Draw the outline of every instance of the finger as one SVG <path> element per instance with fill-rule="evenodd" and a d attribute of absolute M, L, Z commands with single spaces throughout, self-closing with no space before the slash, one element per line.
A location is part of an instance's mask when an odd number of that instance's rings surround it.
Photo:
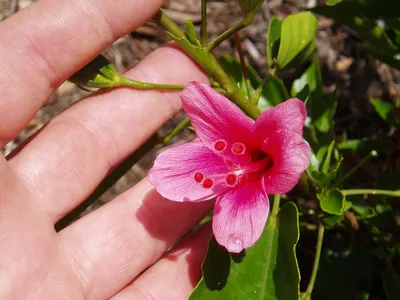
<path fill-rule="evenodd" d="M 159 195 L 145 179 L 133 188 L 105 206 L 74 223 L 59 233 L 60 238 L 66 254 L 66 260 L 70 262 L 72 268 L 82 280 L 83 290 L 88 299 L 104 299 L 113 295 L 125 286 L 144 270 L 158 260 L 165 251 L 196 224 L 200 221 L 213 205 L 212 201 L 197 203 L 183 203 L 166 200 Z"/>
<path fill-rule="evenodd" d="M 57 117 L 17 155 L 10 162 L 13 169 L 26 183 L 37 196 L 40 205 L 47 211 L 54 223 L 76 206 L 94 190 L 111 168 L 143 143 L 164 123 L 180 110 L 181 104 L 179 97 L 179 92 L 167 92 L 145 91 L 126 89 L 120 89 L 90 97 L 73 106 Z M 189 79 L 206 80 L 205 76 L 197 69 L 196 65 L 181 52 L 173 47 L 168 47 L 157 50 L 150 55 L 126 75 L 137 79 L 159 83 L 186 83 Z M 171 72 L 178 64 L 179 72 Z"/>
<path fill-rule="evenodd" d="M 192 234 L 154 265 L 152 266 L 126 287 L 115 295 L 111 300 L 149 299 L 172 300 L 186 300 L 202 276 L 201 265 L 207 250 L 207 245 L 211 235 L 211 223 L 204 226 Z"/>
<path fill-rule="evenodd" d="M 13 173 L 4 157 L 0 155 L 0 254 L 0 299 L 23 299 L 26 295 L 26 291 L 37 287 L 38 283 L 41 279 L 42 271 L 50 268 L 49 254 L 52 254 L 53 244 L 53 240 L 56 236 L 54 229 L 50 226 L 48 218 L 43 217 L 43 211 L 33 202 L 25 201 L 33 196 Z M 34 278 L 30 275 L 35 274 Z"/>
<path fill-rule="evenodd" d="M 2 22 L 0 26 L 0 91 L 0 148 L 17 135 L 26 125 L 57 86 L 69 77 L 76 70 L 87 63 L 115 40 L 133 30 L 139 26 L 156 13 L 164 0 L 155 0 L 151 1 L 141 0 L 128 1 L 124 0 L 99 0 L 95 1 L 85 0 L 42 0 Z"/>

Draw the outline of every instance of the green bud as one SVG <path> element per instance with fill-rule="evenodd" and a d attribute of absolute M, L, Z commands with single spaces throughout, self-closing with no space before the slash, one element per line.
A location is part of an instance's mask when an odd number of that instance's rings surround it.
<path fill-rule="evenodd" d="M 100 55 L 86 65 L 70 77 L 69 80 L 74 83 L 83 88 L 91 89 L 94 88 L 102 89 L 114 87 L 118 85 L 119 81 L 120 75 L 115 68 L 103 55 Z"/>
<path fill-rule="evenodd" d="M 245 15 L 251 14 L 256 12 L 260 7 L 264 0 L 238 0 L 242 11 Z"/>

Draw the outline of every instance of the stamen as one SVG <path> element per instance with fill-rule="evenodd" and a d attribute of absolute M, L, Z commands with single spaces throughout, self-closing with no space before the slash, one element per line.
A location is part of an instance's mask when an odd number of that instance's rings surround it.
<path fill-rule="evenodd" d="M 242 143 L 234 143 L 231 148 L 232 153 L 236 155 L 242 155 L 246 152 L 246 148 L 244 144 Z"/>
<path fill-rule="evenodd" d="M 225 150 L 226 149 L 226 145 L 227 145 L 225 141 L 223 140 L 219 140 L 214 143 L 214 148 L 217 152 L 221 152 Z"/>
<path fill-rule="evenodd" d="M 213 181 L 209 178 L 205 178 L 207 179 L 204 179 L 203 183 L 203 187 L 207 189 L 212 187 L 213 185 Z"/>
<path fill-rule="evenodd" d="M 197 172 L 194 174 L 194 178 L 197 183 L 202 183 L 204 179 L 204 177 L 205 177 L 203 173 L 199 172 Z"/>
<path fill-rule="evenodd" d="M 232 186 L 236 185 L 237 181 L 237 179 L 238 179 L 236 175 L 231 173 L 232 174 L 228 174 L 225 178 L 225 181 L 227 185 Z"/>

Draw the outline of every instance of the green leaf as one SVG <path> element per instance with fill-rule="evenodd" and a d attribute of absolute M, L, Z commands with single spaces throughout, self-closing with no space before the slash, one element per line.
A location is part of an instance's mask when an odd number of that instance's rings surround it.
<path fill-rule="evenodd" d="M 244 96 L 247 96 L 247 89 L 245 79 L 240 62 L 236 60 L 230 55 L 225 55 L 220 57 L 218 61 L 223 70 L 228 74 L 233 82 L 237 84 L 238 87 Z M 250 81 L 253 88 L 261 84 L 261 79 L 255 70 L 249 65 L 247 65 L 249 76 Z"/>
<path fill-rule="evenodd" d="M 203 267 L 203 277 L 191 295 L 189 300 L 205 299 L 209 300 L 218 299 L 240 300 L 245 299 L 263 299 L 270 300 L 274 299 L 291 300 L 299 299 L 299 284 L 300 276 L 295 254 L 295 249 L 299 236 L 298 213 L 295 203 L 286 203 L 281 209 L 277 215 L 270 216 L 263 234 L 259 241 L 252 247 L 237 255 L 230 254 L 213 239 L 210 241 L 209 248 Z"/>
<path fill-rule="evenodd" d="M 272 17 L 269 24 L 268 33 L 267 43 L 266 47 L 267 51 L 267 64 L 269 68 L 273 68 L 274 62 L 278 54 L 281 33 L 282 21 L 276 17 Z"/>
<path fill-rule="evenodd" d="M 391 103 L 382 101 L 379 99 L 371 97 L 369 100 L 370 102 L 373 106 L 375 110 L 383 120 L 384 120 L 388 123 L 393 126 L 397 126 L 399 124 L 399 120 L 394 116 L 394 108 L 392 104 Z"/>
<path fill-rule="evenodd" d="M 251 14 L 258 10 L 264 0 L 239 0 L 239 4 L 243 13 L 246 15 Z"/>
<path fill-rule="evenodd" d="M 263 111 L 268 108 L 275 106 L 280 103 L 284 102 L 285 100 L 289 99 L 289 95 L 287 90 L 282 80 L 275 75 L 269 74 L 266 82 L 262 88 L 261 96 L 259 100 L 258 106 L 261 111 Z"/>
<path fill-rule="evenodd" d="M 382 279 L 385 293 L 388 300 L 398 300 L 400 295 L 400 276 L 392 266 L 389 266 L 382 274 Z"/>
<path fill-rule="evenodd" d="M 188 18 L 185 25 L 185 34 L 188 40 L 193 44 L 197 46 L 201 47 L 201 44 L 198 39 L 195 32 L 194 25 L 191 19 L 189 18 Z"/>
<path fill-rule="evenodd" d="M 335 141 L 332 141 L 329 146 L 323 145 L 318 151 L 316 155 L 311 156 L 313 161 L 307 170 L 307 173 L 313 182 L 319 185 L 324 189 L 327 190 L 331 183 L 335 178 L 342 162 L 343 158 L 339 157 L 335 163 L 332 163 L 332 155 L 337 158 L 337 151 L 334 146 L 335 146 Z"/>
<path fill-rule="evenodd" d="M 291 92 L 291 96 L 299 98 L 305 101 L 308 97 L 312 98 L 309 100 L 316 103 L 320 101 L 322 96 L 323 85 L 321 73 L 319 64 L 317 56 L 314 56 L 310 65 L 306 70 L 301 76 L 301 77 L 295 80 L 292 85 Z M 308 93 L 304 92 L 307 91 Z"/>
<path fill-rule="evenodd" d="M 334 138 L 333 126 L 334 127 L 333 117 L 335 113 L 337 105 L 337 97 L 335 92 L 325 96 L 323 96 L 323 83 L 319 64 L 317 56 L 314 56 L 309 66 L 301 76 L 301 77 L 294 81 L 291 90 L 291 96 L 299 98 L 306 101 L 307 111 L 309 118 L 308 126 L 316 130 L 316 137 L 319 142 L 318 145 L 325 145 L 330 143 Z"/>
<path fill-rule="evenodd" d="M 365 138 L 361 139 L 345 140 L 337 144 L 338 149 L 344 152 L 348 152 L 364 156 L 368 154 L 373 150 L 377 151 L 378 153 L 383 154 L 387 153 L 393 150 L 394 144 L 393 139 L 389 137 L 382 138 Z"/>
<path fill-rule="evenodd" d="M 345 197 L 339 189 L 335 189 L 324 193 L 318 193 L 317 196 L 320 202 L 321 209 L 326 212 L 335 215 L 343 215 L 345 210 L 345 206 L 347 205 Z"/>
<path fill-rule="evenodd" d="M 309 12 L 303 12 L 288 16 L 282 23 L 280 43 L 277 59 L 277 66 L 279 70 L 289 66 L 289 64 L 296 64 L 296 58 L 300 58 L 301 61 L 304 61 L 304 53 L 308 54 L 314 52 L 315 38 L 318 23 L 316 18 Z"/>
<path fill-rule="evenodd" d="M 326 2 L 326 6 L 327 5 L 333 6 L 338 4 L 344 0 L 329 0 Z"/>
<path fill-rule="evenodd" d="M 377 20 L 383 17 L 392 18 L 398 18 L 398 4 L 397 0 L 386 0 L 383 6 L 379 1 L 373 0 L 365 0 L 363 1 L 344 1 L 334 6 L 327 6 L 323 5 L 315 7 L 311 11 L 333 19 L 346 25 L 359 34 L 359 37 L 367 43 L 363 43 L 360 47 L 372 55 L 396 68 L 400 68 L 400 63 L 399 56 L 400 50 L 389 37 L 385 29 Z"/>
<path fill-rule="evenodd" d="M 340 223 L 343 219 L 343 215 L 330 215 L 328 214 L 324 216 L 323 219 L 324 224 L 328 227 L 329 226 L 334 226 Z"/>
<path fill-rule="evenodd" d="M 370 218 L 375 216 L 376 214 L 375 210 L 367 204 L 365 200 L 360 196 L 351 196 L 347 197 L 347 199 L 351 204 L 351 209 L 358 215 L 362 218 Z"/>
<path fill-rule="evenodd" d="M 398 18 L 398 0 L 385 0 L 384 5 L 378 1 L 374 0 L 348 0 L 344 1 L 336 0 L 328 0 L 327 4 L 334 4 L 329 6 L 323 6 L 323 5 L 315 7 L 314 9 L 324 7 L 326 10 L 335 12 L 336 13 L 342 12 L 342 15 L 346 15 L 361 16 L 373 20 L 384 19 L 389 20 L 393 19 Z"/>
<path fill-rule="evenodd" d="M 333 151 L 334 150 L 335 142 L 336 141 L 332 141 L 328 148 L 326 155 L 326 157 L 323 164 L 322 168 L 322 172 L 326 174 L 329 173 L 330 168 L 331 164 L 331 160 Z"/>
<path fill-rule="evenodd" d="M 266 109 L 274 106 L 290 98 L 288 92 L 281 79 L 276 76 L 271 74 L 266 82 L 262 88 L 261 95 L 259 101 L 259 107 L 262 111 Z M 236 60 L 231 56 L 225 55 L 219 58 L 219 63 L 223 69 L 237 85 L 243 95 L 247 97 L 247 88 L 244 75 L 242 69 L 240 62 Z M 254 69 L 249 65 L 247 65 L 249 76 L 250 81 L 254 91 L 261 84 L 262 80 Z"/>
<path fill-rule="evenodd" d="M 370 102 L 373 106 L 375 110 L 384 121 L 388 120 L 388 117 L 393 108 L 392 104 L 387 102 L 384 102 L 376 98 L 372 97 L 369 100 Z"/>
<path fill-rule="evenodd" d="M 313 122 L 320 133 L 324 133 L 328 140 L 331 140 L 333 137 L 333 132 L 332 132 L 334 125 L 333 118 L 336 111 L 338 101 L 337 96 L 335 91 L 322 99 L 319 104 L 315 105 L 313 102 L 311 116 Z"/>

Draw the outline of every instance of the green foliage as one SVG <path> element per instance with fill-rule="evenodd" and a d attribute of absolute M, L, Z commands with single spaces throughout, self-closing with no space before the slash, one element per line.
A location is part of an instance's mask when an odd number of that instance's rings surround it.
<path fill-rule="evenodd" d="M 335 92 L 328 95 L 323 95 L 323 83 L 318 58 L 314 56 L 309 66 L 301 76 L 301 77 L 294 81 L 291 90 L 291 96 L 296 97 L 305 101 L 306 101 L 307 111 L 308 116 L 310 119 L 307 125 L 311 131 L 311 135 L 316 138 L 316 143 L 321 146 L 325 145 L 331 142 L 334 137 L 334 133 L 333 129 L 334 125 L 333 118 L 337 105 L 337 97 Z M 308 139 L 311 141 L 314 139 L 310 138 Z"/>
<path fill-rule="evenodd" d="M 396 126 L 400 124 L 399 119 L 395 117 L 394 112 L 395 108 L 394 107 L 391 103 L 381 101 L 381 100 L 373 97 L 369 99 L 375 110 L 383 120 L 384 120 L 388 123 L 393 126 Z"/>
<path fill-rule="evenodd" d="M 274 60 L 277 56 L 278 54 L 281 35 L 281 33 L 282 21 L 276 17 L 272 17 L 269 24 L 268 31 L 268 35 L 266 47 L 267 57 L 267 64 L 270 69 L 274 66 Z"/>
<path fill-rule="evenodd" d="M 229 75 L 232 80 L 238 87 L 244 96 L 247 95 L 247 90 L 245 78 L 240 62 L 236 60 L 230 55 L 225 55 L 220 57 L 218 62 L 226 73 Z M 251 84 L 253 87 L 257 87 L 261 83 L 261 79 L 255 70 L 248 64 L 247 67 Z"/>
<path fill-rule="evenodd" d="M 347 199 L 351 204 L 351 209 L 361 218 L 370 218 L 375 216 L 376 214 L 375 210 L 370 206 L 366 203 L 366 201 L 359 196 L 350 196 L 352 197 L 347 197 Z"/>
<path fill-rule="evenodd" d="M 312 154 L 312 157 L 310 165 L 307 171 L 307 173 L 314 183 L 320 186 L 324 191 L 328 189 L 333 181 L 336 177 L 340 167 L 343 158 L 339 158 L 332 161 L 332 157 L 333 153 L 337 151 L 334 146 L 336 145 L 333 140 L 329 146 L 324 146 L 320 148 L 316 155 Z"/>
<path fill-rule="evenodd" d="M 187 39 L 194 45 L 201 47 L 201 45 L 199 41 L 195 32 L 193 21 L 189 18 L 188 18 L 185 25 L 185 34 Z"/>
<path fill-rule="evenodd" d="M 327 213 L 335 215 L 340 215 L 340 216 L 344 214 L 346 205 L 346 201 L 345 197 L 338 188 L 324 193 L 318 193 L 317 196 L 320 202 L 321 209 Z"/>
<path fill-rule="evenodd" d="M 396 150 L 391 134 L 399 124 L 396 105 L 373 98 L 369 101 L 379 116 L 391 126 L 389 133 L 349 139 L 342 126 L 338 129 L 343 133 L 338 136 L 334 121 L 338 100 L 337 92 L 326 93 L 316 50 L 317 19 L 308 11 L 287 16 L 283 21 L 274 16 L 270 20 L 266 44 L 266 74 L 263 79 L 249 64 L 246 68 L 249 74 L 246 79 L 240 62 L 229 56 L 220 57 L 218 67 L 208 47 L 199 46 L 193 24 L 189 19 L 184 33 L 171 35 L 184 50 L 190 50 L 192 58 L 205 69 L 213 86 L 231 99 L 238 94 L 246 103 L 232 101 L 254 118 L 261 112 L 282 102 L 291 97 L 297 97 L 306 103 L 307 117 L 303 136 L 311 146 L 310 165 L 307 171 L 301 178 L 301 188 L 287 195 L 288 200 L 298 199 L 304 229 L 310 229 L 323 224 L 329 237 L 324 239 L 322 260 L 312 273 L 317 275 L 313 294 L 309 297 L 308 292 L 313 290 L 312 279 L 308 283 L 306 299 L 373 299 L 372 288 L 372 277 L 382 275 L 381 294 L 384 286 L 388 300 L 399 294 L 398 270 L 391 269 L 381 272 L 395 256 L 399 248 L 395 241 L 399 234 L 395 222 L 398 209 L 382 195 L 396 196 L 398 193 L 377 193 L 374 189 L 399 189 L 400 175 L 387 164 Z M 214 240 L 210 241 L 208 252 L 203 265 L 203 277 L 189 299 L 299 299 L 299 271 L 294 250 L 299 236 L 297 207 L 290 202 L 277 213 L 275 209 L 269 218 L 261 239 L 252 247 L 238 255 L 230 254 Z M 391 0 L 385 3 L 369 0 L 327 0 L 325 6 L 314 7 L 313 12 L 333 18 L 353 29 L 362 40 L 358 47 L 395 67 L 400 67 L 400 20 Z M 381 182 L 365 182 L 363 177 L 352 176 L 364 170 L 358 166 L 368 160 L 363 160 L 351 169 L 355 162 L 360 162 L 359 158 L 370 154 L 373 149 L 383 155 L 376 162 L 391 170 L 382 172 Z M 241 27 L 261 4 L 260 0 L 239 1 L 246 18 L 231 32 Z M 290 68 L 296 68 L 299 75 L 290 86 L 279 77 Z M 247 103 L 257 110 L 253 115 L 247 109 Z M 338 238 L 348 234 L 348 241 Z M 384 267 L 377 269 L 373 261 Z M 290 94 L 285 84 L 290 87 Z"/>
<path fill-rule="evenodd" d="M 346 25 L 356 31 L 360 37 L 365 42 L 360 47 L 372 55 L 386 63 L 396 68 L 400 68 L 400 48 L 398 43 L 399 37 L 398 16 L 398 0 L 388 0 L 383 4 L 375 0 L 355 0 L 353 1 L 342 1 L 336 5 L 323 5 L 315 7 L 311 10 L 314 12 L 336 20 Z M 377 20 L 384 20 L 386 25 L 382 27 L 382 22 L 377 22 Z"/>
<path fill-rule="evenodd" d="M 263 111 L 268 108 L 275 106 L 280 103 L 290 98 L 287 90 L 284 84 L 281 79 L 276 76 L 272 74 L 268 75 L 268 79 L 262 87 L 261 96 L 259 100 L 258 106 L 261 111 Z"/>
<path fill-rule="evenodd" d="M 344 0 L 328 0 L 326 3 L 326 5 L 330 5 L 333 6 L 338 4 Z"/>
<path fill-rule="evenodd" d="M 378 153 L 385 154 L 392 150 L 394 146 L 393 139 L 389 137 L 384 137 L 380 138 L 368 138 L 356 139 L 348 140 L 346 139 L 337 144 L 338 148 L 343 153 L 349 153 L 356 154 L 362 156 L 366 155 L 373 150 L 377 151 Z"/>
<path fill-rule="evenodd" d="M 318 23 L 316 18 L 310 12 L 303 12 L 288 16 L 283 22 L 281 28 L 281 34 L 278 54 L 276 60 L 278 70 L 286 68 L 300 65 L 308 60 L 315 50 L 315 37 Z"/>
<path fill-rule="evenodd" d="M 320 266 L 312 298 L 314 300 L 343 300 L 366 299 L 366 295 L 371 285 L 372 277 L 372 255 L 370 247 L 351 245 L 341 245 L 339 240 L 336 245 L 328 245 L 323 251 L 321 259 Z"/>
<path fill-rule="evenodd" d="M 253 88 L 252 92 L 256 92 L 256 88 L 260 88 L 260 95 L 258 102 L 258 106 L 261 111 L 274 106 L 290 98 L 288 92 L 281 79 L 274 75 L 273 74 L 269 75 L 267 80 L 261 87 L 262 81 L 256 72 L 251 66 L 247 65 L 249 76 L 250 82 Z M 247 96 L 247 88 L 245 78 L 240 62 L 236 60 L 232 57 L 228 55 L 220 57 L 219 62 L 224 71 L 227 72 L 232 80 L 238 87 L 243 95 L 243 96 Z"/>
<path fill-rule="evenodd" d="M 298 213 L 295 204 L 289 202 L 281 208 L 277 215 L 271 215 L 261 238 L 255 245 L 244 252 L 236 255 L 230 254 L 213 239 L 210 242 L 208 252 L 203 265 L 203 277 L 189 299 L 193 300 L 202 299 L 265 299 L 294 300 L 299 298 L 299 285 L 300 277 L 295 254 L 295 249 L 299 236 Z"/>

